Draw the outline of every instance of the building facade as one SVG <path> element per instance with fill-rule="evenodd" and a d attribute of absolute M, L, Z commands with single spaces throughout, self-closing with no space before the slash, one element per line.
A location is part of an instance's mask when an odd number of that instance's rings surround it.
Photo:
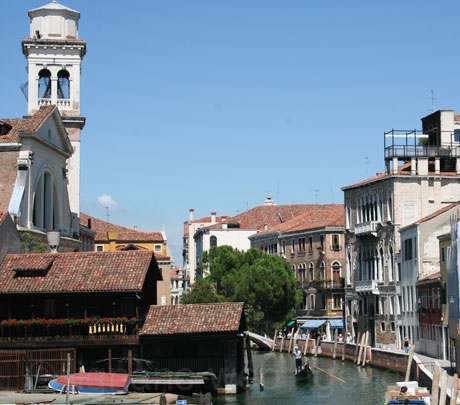
<path fill-rule="evenodd" d="M 385 146 L 385 173 L 378 174 L 374 177 L 344 188 L 346 239 L 346 286 L 345 290 L 347 329 L 356 337 L 359 332 L 370 331 L 370 345 L 383 348 L 398 348 L 399 344 L 394 309 L 400 293 L 399 277 L 395 255 L 399 251 L 400 242 L 399 229 L 444 207 L 460 199 L 460 158 L 458 157 L 460 117 L 452 111 L 437 111 L 422 119 L 422 131 L 391 131 L 384 134 Z"/>

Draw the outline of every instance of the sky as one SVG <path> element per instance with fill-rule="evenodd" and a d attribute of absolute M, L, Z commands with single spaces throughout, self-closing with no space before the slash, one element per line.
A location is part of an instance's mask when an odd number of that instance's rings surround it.
<path fill-rule="evenodd" d="M 393 129 L 421 128 L 420 118 L 439 108 L 460 111 L 458 14 L 460 10 L 459 1 L 391 0 L 382 1 L 242 0 L 60 0 L 61 4 L 81 12 L 78 37 L 87 41 L 87 53 L 82 64 L 81 91 L 81 113 L 88 120 L 81 136 L 81 211 L 106 220 L 108 205 L 110 222 L 144 231 L 160 231 L 164 224 L 176 265 L 182 265 L 183 222 L 188 220 L 190 207 L 195 209 L 195 218 L 206 216 L 212 211 L 231 216 L 263 203 L 269 192 L 279 204 L 310 203 L 344 203 L 341 188 L 384 170 L 383 132 Z M 0 118 L 17 118 L 27 113 L 27 104 L 19 86 L 27 81 L 26 62 L 21 49 L 21 39 L 29 36 L 28 10 L 45 5 L 47 0 L 2 0 L 0 4 L 0 42 L 1 46 L 0 87 L 2 95 Z"/>

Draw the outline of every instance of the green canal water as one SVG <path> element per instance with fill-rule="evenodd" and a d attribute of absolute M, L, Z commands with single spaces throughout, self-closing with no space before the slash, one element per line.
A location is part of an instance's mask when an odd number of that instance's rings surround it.
<path fill-rule="evenodd" d="M 222 404 L 255 405 L 264 404 L 380 404 L 384 398 L 387 385 L 394 385 L 396 381 L 404 380 L 403 374 L 370 367 L 357 367 L 353 362 L 337 359 L 308 357 L 310 362 L 346 381 L 346 385 L 322 372 L 317 371 L 312 382 L 297 382 L 293 374 L 295 362 L 292 354 L 269 352 L 253 352 L 255 380 L 248 391 L 234 396 L 221 396 L 213 398 L 213 405 Z M 263 368 L 264 374 L 265 390 L 260 392 L 257 373 L 259 367 Z"/>

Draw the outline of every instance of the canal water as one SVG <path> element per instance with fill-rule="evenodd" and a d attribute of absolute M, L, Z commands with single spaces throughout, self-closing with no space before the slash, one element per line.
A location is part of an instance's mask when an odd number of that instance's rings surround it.
<path fill-rule="evenodd" d="M 344 380 L 346 385 L 320 371 L 316 371 L 312 381 L 297 382 L 293 374 L 295 366 L 295 360 L 292 354 L 272 352 L 253 352 L 255 379 L 249 390 L 234 396 L 221 396 L 213 398 L 213 405 L 222 404 L 252 405 L 267 404 L 370 404 L 374 405 L 382 403 L 387 385 L 394 385 L 396 381 L 404 380 L 403 374 L 366 366 L 365 368 L 356 366 L 353 362 L 336 359 L 307 357 L 310 362 Z M 263 367 L 265 390 L 260 392 L 257 373 L 259 367 Z"/>

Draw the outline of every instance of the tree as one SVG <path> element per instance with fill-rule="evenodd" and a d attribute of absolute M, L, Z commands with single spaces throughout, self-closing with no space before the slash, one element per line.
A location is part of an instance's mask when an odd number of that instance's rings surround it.
<path fill-rule="evenodd" d="M 207 278 L 197 278 L 194 288 L 190 291 L 183 294 L 181 298 L 181 304 L 209 303 L 213 303 L 223 301 L 225 301 L 224 297 L 220 296 L 216 293 L 215 287 L 211 283 L 211 281 Z"/>
<path fill-rule="evenodd" d="M 296 289 L 296 280 L 289 262 L 279 256 L 271 256 L 261 250 L 253 249 L 243 252 L 228 246 L 212 247 L 211 250 L 203 255 L 201 265 L 205 273 L 209 274 L 207 278 L 207 284 L 200 285 L 200 289 L 207 288 L 207 293 L 199 292 L 196 296 L 202 295 L 206 297 L 212 296 L 209 290 L 213 289 L 217 297 L 230 301 L 243 302 L 248 306 L 247 315 L 248 327 L 252 330 L 268 332 L 274 328 L 283 325 L 295 315 L 294 308 L 302 300 L 302 292 Z"/>

